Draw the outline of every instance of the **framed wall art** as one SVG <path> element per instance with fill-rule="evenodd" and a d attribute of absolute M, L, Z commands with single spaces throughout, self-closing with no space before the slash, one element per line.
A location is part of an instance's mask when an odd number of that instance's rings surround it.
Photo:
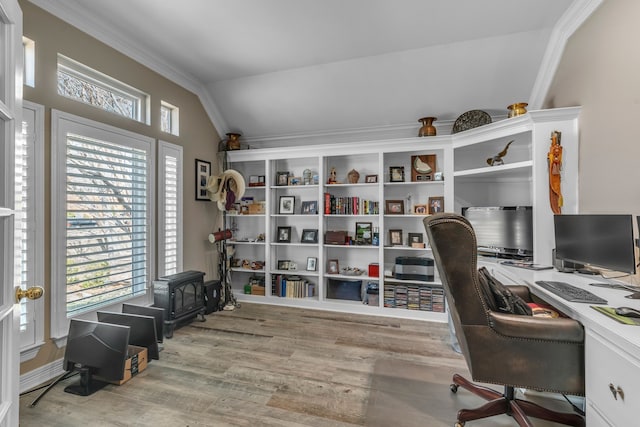
<path fill-rule="evenodd" d="M 195 159 L 196 177 L 196 195 L 195 199 L 202 201 L 210 201 L 208 194 L 207 187 L 206 189 L 208 180 L 211 175 L 211 163 L 200 159 Z"/>

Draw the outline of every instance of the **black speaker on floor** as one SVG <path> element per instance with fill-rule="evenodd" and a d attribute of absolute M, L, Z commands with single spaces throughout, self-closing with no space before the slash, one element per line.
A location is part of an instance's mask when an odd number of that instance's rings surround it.
<path fill-rule="evenodd" d="M 219 310 L 220 300 L 222 285 L 220 280 L 212 280 L 204 283 L 205 313 L 206 315 Z"/>

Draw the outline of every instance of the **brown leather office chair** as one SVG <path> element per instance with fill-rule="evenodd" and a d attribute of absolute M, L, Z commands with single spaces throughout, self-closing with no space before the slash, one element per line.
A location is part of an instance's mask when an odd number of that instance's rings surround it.
<path fill-rule="evenodd" d="M 424 224 L 444 289 L 456 335 L 474 381 L 503 385 L 504 393 L 477 385 L 457 374 L 453 378 L 451 389 L 454 393 L 461 387 L 489 401 L 477 409 L 461 409 L 457 415 L 457 426 L 462 426 L 468 421 L 503 414 L 511 415 L 520 426 L 532 426 L 527 416 L 574 426 L 585 426 L 584 418 L 578 414 L 556 412 L 533 403 L 514 398 L 514 387 L 574 395 L 584 395 L 584 330 L 580 322 L 567 318 L 543 318 L 499 312 L 491 309 L 495 301 L 487 301 L 487 293 L 480 281 L 477 265 L 477 245 L 473 228 L 463 216 L 449 213 L 441 213 L 424 218 Z M 509 286 L 508 289 L 525 299 L 531 301 L 527 286 Z"/>

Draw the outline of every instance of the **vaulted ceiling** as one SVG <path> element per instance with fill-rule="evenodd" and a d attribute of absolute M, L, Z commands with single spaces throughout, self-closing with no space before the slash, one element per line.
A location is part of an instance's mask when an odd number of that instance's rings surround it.
<path fill-rule="evenodd" d="M 152 0 L 102 1 L 75 0 L 30 0 L 38 5 L 198 94 L 219 132 L 239 131 L 248 139 L 256 141 L 278 136 L 393 128 L 417 132 L 419 117 L 437 116 L 436 124 L 449 123 L 465 111 L 478 108 L 496 116 L 506 115 L 506 106 L 515 102 L 531 102 L 537 109 L 554 70 L 554 54 L 556 59 L 566 39 L 575 28 L 571 24 L 589 0 Z"/>

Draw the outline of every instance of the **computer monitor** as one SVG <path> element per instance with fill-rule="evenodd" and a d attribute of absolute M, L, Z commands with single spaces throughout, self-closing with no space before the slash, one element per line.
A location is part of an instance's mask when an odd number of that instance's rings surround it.
<path fill-rule="evenodd" d="M 128 349 L 130 328 L 120 325 L 75 319 L 71 318 L 63 363 L 66 371 L 78 370 L 80 374 L 80 380 L 75 384 L 67 386 L 64 391 L 73 394 L 87 396 L 104 387 L 108 382 L 96 380 L 93 376 L 98 376 L 107 381 L 119 381 L 123 379 Z"/>
<path fill-rule="evenodd" d="M 97 311 L 98 321 L 102 323 L 109 323 L 127 326 L 131 328 L 129 339 L 129 344 L 135 346 L 146 347 L 148 351 L 148 356 L 149 360 L 154 359 L 159 360 L 159 350 L 157 342 L 157 336 L 155 326 L 155 321 L 154 317 L 141 315 L 112 312 L 105 312 Z"/>
<path fill-rule="evenodd" d="M 533 210 L 531 206 L 488 206 L 480 207 L 462 207 L 462 214 L 472 225 L 476 238 L 479 254 L 506 258 L 527 259 L 533 259 Z"/>
<path fill-rule="evenodd" d="M 150 316 L 154 317 L 155 321 L 157 340 L 159 343 L 163 343 L 164 331 L 164 308 L 159 307 L 143 306 L 125 303 L 122 307 L 122 313 Z"/>
<path fill-rule="evenodd" d="M 636 268 L 634 245 L 633 222 L 632 215 L 620 214 L 565 214 L 554 216 L 555 238 L 555 259 L 584 265 L 588 269 L 604 269 L 631 274 L 635 274 Z"/>

